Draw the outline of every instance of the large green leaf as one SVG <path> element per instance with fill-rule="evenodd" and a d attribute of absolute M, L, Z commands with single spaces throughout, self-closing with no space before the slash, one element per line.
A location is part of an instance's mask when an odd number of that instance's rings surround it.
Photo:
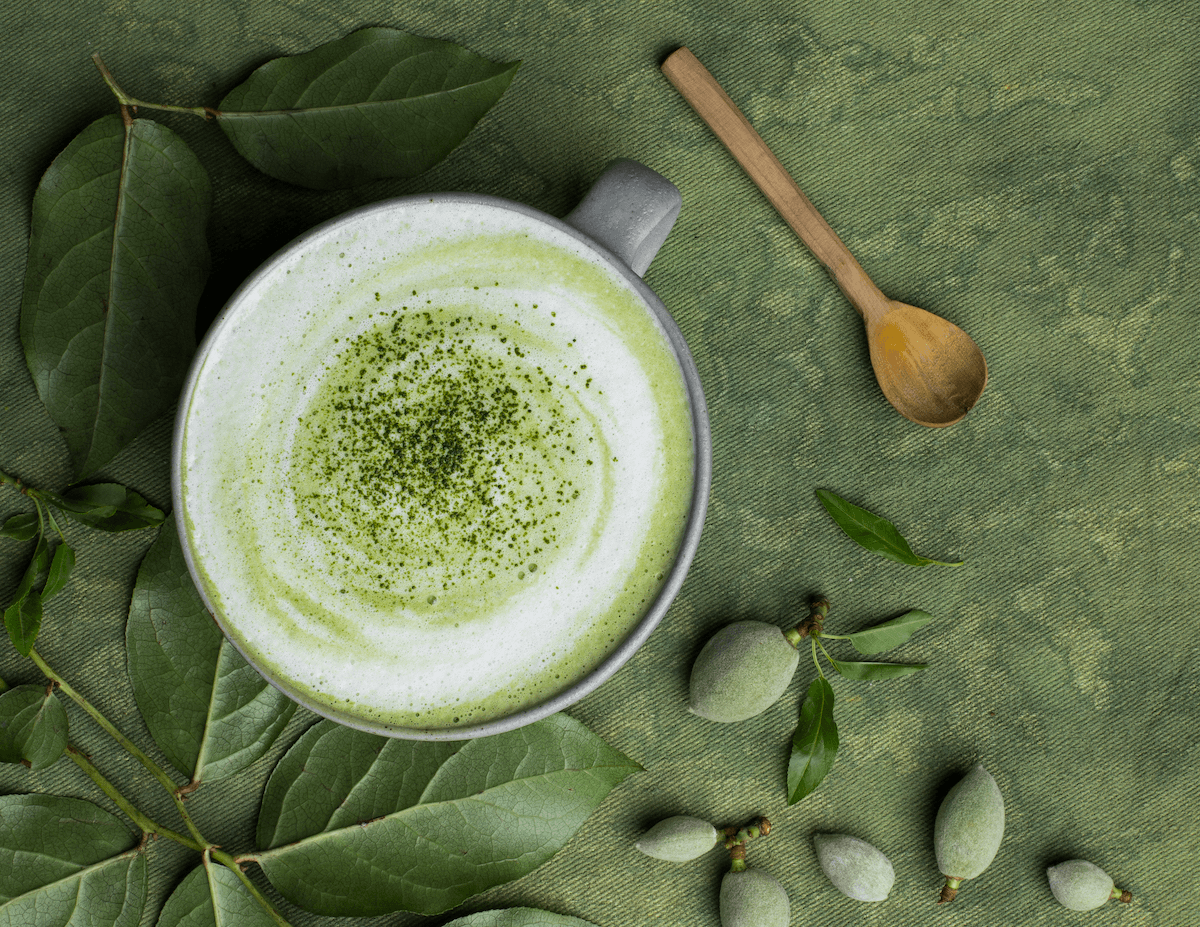
<path fill-rule="evenodd" d="M 77 476 L 94 472 L 175 402 L 195 346 L 195 309 L 208 272 L 209 258 L 204 232 L 209 211 L 210 189 L 206 172 L 181 139 L 165 127 L 144 118 L 126 121 L 115 115 L 95 121 L 70 142 L 45 173 L 33 200 L 31 241 L 25 279 L 20 328 L 26 359 L 41 399 L 65 437 Z"/>
<path fill-rule="evenodd" d="M 206 855 L 201 863 L 186 876 L 167 899 L 157 922 L 157 927 L 279 927 L 266 910 L 232 871 L 222 865 L 215 863 Z"/>
<path fill-rule="evenodd" d="M 839 744 L 839 737 L 833 713 L 834 697 L 832 688 L 824 676 L 819 676 L 810 686 L 801 710 L 800 722 L 793 738 L 793 746 L 787 773 L 788 803 L 793 804 L 801 800 L 817 788 L 834 764 Z"/>
<path fill-rule="evenodd" d="M 135 927 L 140 923 L 147 889 L 145 860 L 129 830 L 114 817 L 88 801 L 45 795 L 0 795 L 0 927 Z"/>
<path fill-rule="evenodd" d="M 227 640 L 203 605 L 188 572 L 173 517 L 168 517 L 140 566 L 131 601 L 126 636 L 129 673 L 136 701 L 152 736 L 173 766 L 196 782 L 217 780 L 241 770 L 267 752 L 294 713 L 297 705 L 265 681 Z"/>
<path fill-rule="evenodd" d="M 451 921 L 444 927 L 596 927 L 589 922 L 580 919 L 531 908 L 510 908 L 481 912 Z"/>
<path fill-rule="evenodd" d="M 389 28 L 367 28 L 294 57 L 275 59 L 259 68 L 221 101 L 216 118 L 238 151 L 258 169 L 281 180 L 318 189 L 345 187 L 384 177 L 410 177 L 429 169 L 456 147 L 508 87 L 520 63 L 492 63 L 450 42 L 414 36 Z"/>
<path fill-rule="evenodd" d="M 68 742 L 68 720 L 62 704 L 46 686 L 22 685 L 3 692 L 0 696 L 0 762 L 27 762 L 32 770 L 42 769 L 52 764 L 62 756 Z"/>
<path fill-rule="evenodd" d="M 259 863 L 271 883 L 289 900 L 319 914 L 369 916 L 403 909 L 424 914 L 440 913 L 476 893 L 527 874 L 554 855 L 615 786 L 639 767 L 568 716 L 556 715 L 514 731 L 458 744 L 403 741 L 362 733 L 325 721 L 314 726 L 289 750 L 268 781 L 258 827 Z"/>

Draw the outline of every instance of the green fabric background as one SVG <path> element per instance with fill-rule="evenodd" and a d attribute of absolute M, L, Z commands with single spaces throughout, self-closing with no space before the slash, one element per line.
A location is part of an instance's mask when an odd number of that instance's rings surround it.
<path fill-rule="evenodd" d="M 770 869 L 791 893 L 794 924 L 928 924 L 939 888 L 930 835 L 937 804 L 953 780 L 977 760 L 993 771 L 1007 800 L 1008 832 L 994 865 L 936 917 L 942 925 L 1071 923 L 1077 918 L 1054 904 L 1043 875 L 1046 865 L 1075 855 L 1094 860 L 1136 895 L 1130 909 L 1093 914 L 1094 921 L 1183 926 L 1200 910 L 1200 772 L 1197 626 L 1200 452 L 1195 351 L 1200 274 L 1200 8 L 1191 2 L 891 2 L 484 0 L 480 3 L 265 0 L 6 3 L 0 100 L 0 468 L 54 489 L 68 482 L 67 455 L 25 369 L 16 333 L 31 199 L 42 170 L 80 129 L 116 107 L 88 58 L 98 49 L 128 92 L 149 100 L 211 105 L 259 64 L 376 24 L 454 40 L 496 60 L 525 60 L 509 92 L 456 152 L 426 176 L 324 195 L 282 185 L 244 165 L 218 128 L 190 117 L 155 114 L 190 143 L 213 178 L 213 272 L 200 309 L 205 325 L 248 272 L 297 233 L 348 208 L 400 193 L 439 190 L 487 191 L 563 215 L 614 156 L 636 157 L 682 188 L 684 212 L 646 278 L 674 314 L 695 355 L 710 405 L 716 466 L 707 529 L 682 594 L 650 641 L 614 679 L 570 712 L 647 768 L 614 793 L 558 856 L 528 878 L 469 901 L 463 911 L 529 903 L 611 926 L 716 924 L 721 853 L 678 867 L 640 856 L 631 841 L 659 817 L 689 812 L 725 825 L 767 813 L 778 830 L 751 848 L 750 864 Z M 926 430 L 897 416 L 872 380 L 861 323 L 825 274 L 656 68 L 663 55 L 686 43 L 724 85 L 885 292 L 953 319 L 981 344 L 992 374 L 984 398 L 961 424 Z M 788 809 L 782 776 L 799 701 L 814 672 L 805 660 L 786 696 L 764 715 L 737 726 L 710 725 L 683 710 L 689 665 L 704 640 L 731 619 L 794 620 L 814 592 L 834 602 L 827 630 L 847 632 L 917 606 L 939 618 L 895 656 L 933 664 L 924 675 L 870 686 L 833 678 L 843 748 L 831 775 L 811 798 Z M 140 744 L 151 745 L 124 674 L 123 627 L 136 568 L 152 532 L 109 537 L 70 526 L 81 564 L 68 590 L 49 607 L 39 649 Z M 889 901 L 869 907 L 842 898 L 819 872 L 809 837 L 816 831 L 846 831 L 872 842 L 892 858 L 898 881 Z M 959 569 L 911 569 L 870 556 L 842 537 L 812 495 L 826 486 L 893 519 L 922 554 L 968 561 Z M 202 830 L 232 850 L 250 850 L 259 791 L 282 746 L 238 779 L 207 785 L 189 801 Z M 168 505 L 170 417 L 162 418 L 102 472 Z M 74 738 L 152 815 L 172 823 L 170 802 L 141 770 L 73 707 Z M 0 767 L 0 792 L 37 790 L 107 801 L 65 761 L 40 774 Z M 149 925 L 195 855 L 162 842 L 152 848 Z M 11 540 L 0 546 L 0 597 L 8 600 L 28 553 Z M 41 681 L 37 670 L 3 645 L 0 675 L 11 684 Z M 282 903 L 294 925 L 352 924 L 308 915 Z M 5 488 L 0 516 L 25 508 Z M 401 915 L 364 922 L 403 925 L 422 920 Z M 286 731 L 289 744 L 312 718 L 305 715 Z"/>

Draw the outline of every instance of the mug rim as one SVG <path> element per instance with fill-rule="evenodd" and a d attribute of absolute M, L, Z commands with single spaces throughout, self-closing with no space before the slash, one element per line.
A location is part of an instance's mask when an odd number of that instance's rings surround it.
<path fill-rule="evenodd" d="M 188 572 L 205 607 L 232 646 L 269 683 L 293 701 L 320 716 L 355 729 L 401 739 L 436 741 L 458 741 L 511 731 L 544 718 L 574 704 L 608 681 L 641 647 L 660 623 L 678 594 L 698 548 L 711 487 L 712 469 L 711 429 L 704 395 L 695 361 L 677 324 L 655 292 L 619 257 L 574 226 L 526 204 L 487 194 L 450 192 L 396 196 L 348 210 L 305 231 L 274 252 L 245 279 L 223 305 L 197 347 L 181 390 L 172 439 L 171 488 L 173 512 L 183 511 L 182 458 L 185 431 L 199 375 L 209 354 L 244 296 L 278 268 L 279 264 L 334 228 L 351 226 L 365 216 L 416 206 L 448 204 L 483 206 L 517 213 L 546 224 L 573 239 L 604 260 L 607 269 L 623 278 L 634 290 L 662 329 L 682 375 L 690 413 L 693 451 L 691 496 L 679 551 L 651 605 L 623 639 L 604 659 L 564 690 L 510 714 L 474 724 L 450 728 L 420 728 L 374 721 L 319 703 L 272 672 L 264 670 L 227 629 L 228 619 L 213 606 L 200 581 L 195 556 L 182 518 L 174 520 Z"/>

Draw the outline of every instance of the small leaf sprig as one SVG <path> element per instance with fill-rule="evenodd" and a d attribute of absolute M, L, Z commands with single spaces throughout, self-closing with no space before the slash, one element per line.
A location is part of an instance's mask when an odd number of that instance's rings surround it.
<path fill-rule="evenodd" d="M 13 646 L 24 656 L 29 657 L 43 620 L 43 605 L 64 588 L 76 564 L 75 550 L 69 545 L 54 512 L 97 530 L 116 532 L 156 526 L 164 520 L 164 513 L 135 492 L 114 482 L 71 487 L 61 494 L 27 485 L 16 477 L 0 471 L 0 485 L 12 485 L 35 504 L 35 512 L 12 515 L 0 525 L 0 536 L 26 542 L 35 540 L 33 554 L 4 613 L 4 622 Z"/>
<path fill-rule="evenodd" d="M 0 795 L 0 851 L 27 854 L 31 876 L 4 908 L 12 917 L 45 918 L 62 883 L 60 861 L 74 863 L 80 891 L 123 900 L 102 911 L 86 907 L 98 927 L 119 927 L 145 906 L 146 846 L 158 837 L 197 851 L 200 861 L 166 899 L 158 924 L 178 924 L 203 912 L 221 922 L 288 927 L 288 921 L 245 872 L 254 862 L 278 892 L 311 911 L 342 916 L 409 910 L 432 916 L 469 896 L 532 870 L 564 844 L 613 787 L 640 767 L 573 720 L 558 714 L 511 733 L 459 743 L 393 741 L 324 720 L 291 747 L 272 773 L 260 808 L 257 852 L 234 855 L 204 836 L 184 803 L 203 783 L 238 772 L 265 754 L 297 707 L 261 679 L 213 625 L 187 572 L 173 523 L 167 520 L 139 570 L 126 632 L 130 680 L 152 737 L 176 768 L 192 779 L 183 786 L 31 649 L 28 655 L 49 685 L 0 686 L 0 761 L 42 770 L 66 755 L 142 833 L 134 839 L 117 818 L 90 802 L 47 795 Z M 70 739 L 61 694 L 72 701 L 143 766 L 170 795 L 185 832 L 168 827 L 144 813 Z M 487 851 L 463 860 L 456 829 L 476 802 L 495 815 L 496 841 L 521 859 L 499 872 Z M 400 884 L 384 891 L 360 862 L 366 856 L 393 870 L 423 872 L 419 891 Z M 531 792 L 555 803 L 554 824 L 530 826 L 527 808 Z M 364 801 L 359 778 L 346 776 L 346 757 L 382 757 L 382 765 L 350 763 L 373 787 Z M 446 835 L 437 852 L 411 834 L 430 826 Z M 506 788 L 518 770 L 545 769 L 538 777 L 521 772 L 519 792 Z M 180 699 L 178 679 L 187 677 L 196 697 Z M 413 793 L 414 776 L 428 780 Z M 160 704 L 171 702 L 173 710 L 167 718 Z M 81 833 L 83 820 L 95 826 Z"/>
<path fill-rule="evenodd" d="M 429 169 L 449 154 L 498 100 L 514 78 L 522 62 L 493 63 L 450 41 L 412 35 L 390 27 L 364 28 L 301 54 L 274 59 L 263 65 L 225 96 L 217 107 L 149 103 L 124 92 L 97 53 L 92 58 L 119 103 L 135 112 L 140 108 L 192 115 L 218 123 L 239 154 L 261 171 L 283 181 L 315 189 L 340 189 L 387 177 L 413 177 Z"/>
<path fill-rule="evenodd" d="M 788 803 L 794 804 L 813 792 L 832 768 L 839 748 L 839 736 L 834 713 L 835 694 L 822 668 L 818 652 L 825 657 L 839 675 L 857 681 L 876 681 L 896 678 L 926 669 L 928 665 L 836 660 L 825 647 L 822 638 L 848 640 L 861 654 L 870 655 L 884 652 L 902 644 L 918 630 L 933 620 L 933 616 L 923 611 L 914 610 L 876 626 L 847 635 L 825 634 L 824 623 L 830 607 L 828 601 L 822 598 L 813 602 L 808 619 L 783 634 L 797 648 L 807 637 L 818 675 L 810 685 L 801 707 L 800 721 L 793 738 L 787 773 Z"/>
<path fill-rule="evenodd" d="M 864 548 L 884 558 L 907 565 L 920 567 L 932 565 L 949 566 L 961 566 L 963 561 L 951 562 L 936 560 L 915 554 L 908 542 L 890 521 L 852 503 L 829 490 L 817 489 L 816 496 L 836 523 L 849 538 Z"/>
<path fill-rule="evenodd" d="M 195 347 L 195 315 L 211 266 L 206 232 L 214 187 L 204 166 L 180 136 L 158 121 L 138 116 L 140 110 L 197 116 L 220 125 L 238 152 L 254 167 L 275 178 L 313 189 L 338 189 L 382 178 L 415 176 L 442 160 L 464 139 L 507 89 L 521 63 L 493 63 L 451 42 L 380 27 L 363 29 L 295 56 L 268 61 L 225 96 L 218 108 L 147 102 L 124 92 L 97 54 L 92 57 L 120 110 L 87 125 L 50 164 L 34 196 L 19 336 L 41 401 L 67 443 L 76 480 L 92 475 L 175 403 Z M 36 598 L 27 598 L 25 623 L 36 624 Z M 69 383 L 58 374 L 70 368 Z"/>

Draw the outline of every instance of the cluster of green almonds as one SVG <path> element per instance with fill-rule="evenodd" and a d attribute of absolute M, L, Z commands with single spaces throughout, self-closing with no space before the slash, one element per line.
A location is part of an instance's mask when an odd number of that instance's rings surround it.
<path fill-rule="evenodd" d="M 770 822 L 764 818 L 747 828 L 719 830 L 706 820 L 689 816 L 672 816 L 652 826 L 635 845 L 649 857 L 676 863 L 693 860 L 712 850 L 723 839 L 731 854 L 731 869 L 723 878 L 720 895 L 721 927 L 787 927 L 789 920 L 788 896 L 778 881 L 764 871 L 745 867 L 745 845 L 750 839 L 770 833 Z M 939 903 L 952 902 L 963 882 L 980 876 L 994 860 L 1004 835 L 1005 815 L 1003 798 L 996 781 L 980 763 L 950 789 L 940 806 L 933 826 L 936 861 L 946 880 Z M 835 887 L 850 899 L 871 903 L 885 901 L 894 885 L 895 872 L 889 859 L 871 844 L 847 834 L 815 834 L 813 841 L 819 865 Z M 1082 860 L 1069 860 L 1046 870 L 1053 896 L 1069 910 L 1089 911 L 1111 900 L 1131 901 L 1131 893 L 1115 887 L 1112 879 L 1097 866 Z"/>
<path fill-rule="evenodd" d="M 786 892 L 777 880 L 764 870 L 748 868 L 746 864 L 746 844 L 751 840 L 770 833 L 771 824 L 765 817 L 745 828 L 728 827 L 721 831 L 705 820 L 688 816 L 675 816 L 656 823 L 635 845 L 643 853 L 654 858 L 677 863 L 696 859 L 714 848 L 722 836 L 731 858 L 731 869 L 723 876 L 719 898 L 719 908 L 722 927 L 788 927 L 790 919 L 790 903 Z"/>

